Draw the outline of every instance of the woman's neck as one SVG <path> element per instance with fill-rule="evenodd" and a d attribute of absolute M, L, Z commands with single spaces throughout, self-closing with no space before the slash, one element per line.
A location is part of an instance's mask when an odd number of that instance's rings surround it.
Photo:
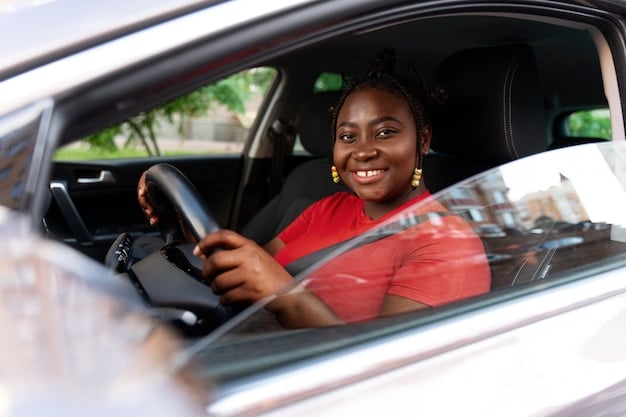
<path fill-rule="evenodd" d="M 409 192 L 394 199 L 383 202 L 367 201 L 364 202 L 364 212 L 367 217 L 375 221 L 381 218 L 385 215 L 406 203 L 406 202 L 415 198 L 427 191 L 427 190 L 422 183 L 418 188 L 412 189 Z"/>

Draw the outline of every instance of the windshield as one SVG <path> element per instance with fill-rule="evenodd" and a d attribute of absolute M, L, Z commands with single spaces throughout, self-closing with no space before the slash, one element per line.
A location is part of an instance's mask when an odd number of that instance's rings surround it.
<path fill-rule="evenodd" d="M 317 289 L 321 293 L 333 290 L 345 305 L 358 304 L 355 300 L 375 285 L 405 285 L 390 283 L 383 263 L 401 262 L 412 255 L 403 254 L 400 260 L 393 258 L 403 249 L 390 243 L 396 237 L 404 247 L 427 241 L 420 249 L 436 248 L 439 240 L 446 241 L 452 253 L 441 255 L 431 251 L 414 278 L 435 277 L 434 281 L 454 286 L 463 270 L 473 271 L 470 276 L 482 274 L 481 265 L 487 265 L 488 281 L 478 280 L 455 296 L 423 298 L 432 301 L 430 308 L 398 317 L 373 320 L 358 317 L 347 326 L 299 331 L 283 331 L 261 305 L 254 306 L 194 346 L 191 351 L 212 357 L 211 372 L 228 377 L 245 371 L 247 366 L 257 367 L 307 357 L 389 332 L 401 326 L 413 326 L 432 321 L 441 310 L 449 316 L 498 301 L 497 295 L 533 291 L 570 280 L 583 278 L 623 265 L 626 246 L 626 143 L 606 143 L 586 145 L 547 152 L 513 162 L 475 176 L 407 207 L 367 233 L 336 247 L 296 275 L 302 286 L 313 289 L 320 277 L 330 279 L 335 287 Z M 361 266 L 358 273 L 341 269 L 356 262 Z M 393 245 L 391 252 L 385 252 L 376 245 Z M 464 242 L 480 242 L 479 249 Z M 236 365 L 227 358 L 237 358 Z M 435 288 L 444 292 L 448 288 Z"/>

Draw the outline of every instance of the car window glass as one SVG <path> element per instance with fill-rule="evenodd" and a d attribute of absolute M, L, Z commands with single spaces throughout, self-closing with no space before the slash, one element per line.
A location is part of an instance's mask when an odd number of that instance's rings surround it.
<path fill-rule="evenodd" d="M 626 262 L 626 214 L 622 208 L 626 203 L 626 143 L 607 142 L 565 148 L 525 158 L 491 170 L 442 191 L 401 211 L 384 223 L 353 240 L 337 247 L 295 277 L 309 290 L 324 268 L 334 263 L 336 268 L 327 274 L 342 278 L 332 281 L 339 284 L 329 290 L 339 293 L 347 305 L 353 301 L 357 292 L 367 290 L 368 282 L 355 274 L 342 269 L 351 261 L 350 254 L 364 249 L 367 255 L 358 258 L 366 270 L 373 268 L 376 242 L 402 235 L 405 244 L 426 238 L 435 245 L 438 239 L 462 239 L 468 235 L 465 229 L 449 226 L 461 223 L 445 221 L 446 217 L 460 219 L 480 238 L 491 274 L 490 288 L 486 293 L 447 304 L 440 304 L 448 318 L 457 305 L 458 313 L 500 299 L 496 296 L 506 291 L 524 293 L 541 290 L 574 279 L 579 279 L 621 266 Z M 257 341 L 267 339 L 267 363 L 298 358 L 297 344 L 303 356 L 310 355 L 314 345 L 317 353 L 324 350 L 324 338 L 311 333 L 324 331 L 319 329 L 293 335 L 284 345 L 276 341 L 282 338 L 269 330 L 283 332 L 261 305 L 256 305 L 227 324 L 228 328 L 211 335 L 210 342 L 215 344 L 215 350 L 203 354 L 222 354 L 221 350 L 228 346 L 228 355 L 234 355 L 233 349 L 252 349 L 257 355 L 264 351 Z M 367 338 L 366 323 L 371 323 L 370 337 L 379 337 L 389 323 L 380 319 L 362 321 L 333 332 L 328 349 Z M 433 319 L 440 308 L 431 308 L 397 317 L 400 322 L 418 324 Z M 478 253 L 454 252 L 455 261 L 472 266 Z M 241 362 L 234 366 L 225 362 L 214 370 L 227 373 L 241 370 Z M 243 343 L 239 345 L 215 343 L 217 339 L 224 340 L 254 339 L 254 344 Z M 595 173 L 593 179 L 575 163 L 582 158 L 588 161 L 588 169 Z M 482 210 L 483 219 L 477 221 L 467 214 L 471 209 Z M 467 190 L 475 190 L 471 204 L 458 196 L 468 196 Z M 425 262 L 422 269 L 437 268 L 436 262 Z"/>
<path fill-rule="evenodd" d="M 240 72 L 217 82 L 201 88 L 158 107 L 130 118 L 118 125 L 105 129 L 59 149 L 55 155 L 55 160 L 83 160 L 209 154 L 236 154 L 241 153 L 250 128 L 276 74 L 275 68 L 259 67 Z"/>
<path fill-rule="evenodd" d="M 33 195 L 36 181 L 40 174 L 41 164 L 33 163 L 33 158 L 36 153 L 37 139 L 41 129 L 45 130 L 52 107 L 50 102 L 44 101 L 30 105 L 0 118 L 0 205 L 14 209 L 26 209 Z"/>
<path fill-rule="evenodd" d="M 608 107 L 579 111 L 569 114 L 565 119 L 565 130 L 566 136 L 574 138 L 596 138 L 609 139 L 612 137 L 611 130 L 610 115 Z"/>
<path fill-rule="evenodd" d="M 338 73 L 326 72 L 322 72 L 315 81 L 314 86 L 314 91 L 315 93 L 331 91 L 340 91 L 342 87 L 343 82 L 342 75 Z"/>

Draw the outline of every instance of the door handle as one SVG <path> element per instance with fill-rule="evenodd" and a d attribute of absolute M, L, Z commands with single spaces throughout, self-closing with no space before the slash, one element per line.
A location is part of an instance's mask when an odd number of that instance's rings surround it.
<path fill-rule="evenodd" d="M 101 170 L 97 177 L 79 177 L 77 180 L 78 184 L 115 184 L 116 180 L 112 172 L 108 170 Z"/>

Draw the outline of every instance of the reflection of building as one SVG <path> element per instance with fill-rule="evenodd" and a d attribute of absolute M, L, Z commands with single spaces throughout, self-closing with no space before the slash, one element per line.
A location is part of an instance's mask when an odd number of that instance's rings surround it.
<path fill-rule="evenodd" d="M 471 223 L 480 224 L 496 224 L 502 227 L 509 227 L 513 228 L 521 226 L 521 222 L 515 205 L 513 205 L 508 196 L 508 188 L 503 179 L 500 172 L 496 170 L 486 173 L 480 184 L 471 183 L 464 187 L 455 187 L 451 192 L 445 202 L 452 211 L 459 214 Z"/>
<path fill-rule="evenodd" d="M 452 211 L 460 215 L 470 222 L 486 222 L 488 219 L 475 187 L 469 186 L 467 187 L 454 187 L 446 200 L 447 205 L 450 209 Z"/>
<path fill-rule="evenodd" d="M 478 187 L 480 191 L 485 209 L 489 212 L 490 221 L 504 227 L 510 227 L 512 228 L 520 226 L 520 220 L 515 206 L 510 201 L 508 195 L 508 188 L 499 170 L 495 170 L 487 173 L 487 181 L 481 183 Z"/>
<path fill-rule="evenodd" d="M 495 224 L 503 228 L 530 228 L 534 227 L 535 220 L 541 217 L 548 217 L 555 221 L 574 223 L 589 219 L 589 217 L 583 206 L 575 189 L 569 179 L 561 175 L 561 182 L 559 186 L 552 187 L 548 190 L 534 192 L 526 195 L 520 201 L 512 202 L 508 195 L 509 188 L 498 170 L 494 170 L 481 177 L 480 183 L 471 182 L 461 187 L 455 187 L 445 199 L 445 203 L 450 210 L 460 215 L 474 225 L 485 224 Z"/>
<path fill-rule="evenodd" d="M 535 220 L 540 217 L 546 216 L 556 221 L 575 223 L 588 219 L 589 217 L 577 193 L 570 180 L 561 174 L 561 181 L 559 186 L 555 186 L 545 191 L 539 191 L 528 194 L 521 199 L 517 204 L 523 214 L 521 219 L 526 227 L 533 227 Z"/>

